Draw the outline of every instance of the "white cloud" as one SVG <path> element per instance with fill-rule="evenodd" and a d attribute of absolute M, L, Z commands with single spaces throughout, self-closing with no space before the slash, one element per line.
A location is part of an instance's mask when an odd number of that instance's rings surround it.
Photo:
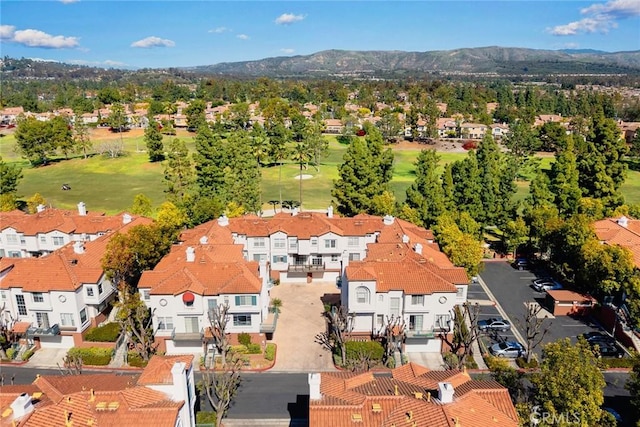
<path fill-rule="evenodd" d="M 79 65 L 83 65 L 101 67 L 120 67 L 128 65 L 122 62 L 109 60 L 101 61 L 91 61 L 79 59 L 74 59 L 76 60 L 72 60 L 64 61 L 70 64 Z"/>
<path fill-rule="evenodd" d="M 306 17 L 302 15 L 297 15 L 290 13 L 285 13 L 276 18 L 275 23 L 279 25 L 288 25 L 301 21 Z"/>
<path fill-rule="evenodd" d="M 295 52 L 295 50 L 291 48 L 284 48 L 280 49 L 280 51 L 286 54 L 291 54 Z"/>
<path fill-rule="evenodd" d="M 0 25 L 0 40 L 9 40 L 13 39 L 15 30 L 15 27 L 10 25 Z"/>
<path fill-rule="evenodd" d="M 606 3 L 597 3 L 585 8 L 581 9 L 580 12 L 585 18 L 562 25 L 546 29 L 550 34 L 561 36 L 574 35 L 582 33 L 594 33 L 598 32 L 606 34 L 609 30 L 618 26 L 616 21 L 636 16 L 640 16 L 640 2 L 637 0 L 611 0 Z"/>
<path fill-rule="evenodd" d="M 69 4 L 74 3 L 80 1 L 78 0 L 58 0 L 62 3 L 65 4 Z"/>
<path fill-rule="evenodd" d="M 236 37 L 242 40 L 247 40 L 251 38 L 248 35 L 244 34 L 238 34 Z"/>
<path fill-rule="evenodd" d="M 163 39 L 155 36 L 151 36 L 140 40 L 136 41 L 131 44 L 131 47 L 140 48 L 166 47 L 175 47 L 175 42 L 171 40 L 167 39 Z"/>
<path fill-rule="evenodd" d="M 24 30 L 19 30 L 15 31 L 12 40 L 17 43 L 32 47 L 52 48 L 56 49 L 65 48 L 72 48 L 78 46 L 79 42 L 77 37 L 53 36 L 39 30 L 31 29 Z"/>
<path fill-rule="evenodd" d="M 210 33 L 214 33 L 219 34 L 232 31 L 229 28 L 222 26 L 221 27 L 217 27 L 208 31 Z"/>

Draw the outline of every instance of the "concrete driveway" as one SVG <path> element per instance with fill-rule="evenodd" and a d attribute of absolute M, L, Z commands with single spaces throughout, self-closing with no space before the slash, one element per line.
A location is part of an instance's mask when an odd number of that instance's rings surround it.
<path fill-rule="evenodd" d="M 324 306 L 323 300 L 328 298 L 339 301 L 339 290 L 334 283 L 313 283 L 305 284 L 290 284 L 286 283 L 273 287 L 270 292 L 271 298 L 279 298 L 282 302 L 282 306 L 273 340 L 277 345 L 276 365 L 270 371 L 293 372 L 310 372 L 331 371 L 335 370 L 330 353 L 315 342 L 315 335 L 326 331 L 326 324 L 323 316 Z"/>

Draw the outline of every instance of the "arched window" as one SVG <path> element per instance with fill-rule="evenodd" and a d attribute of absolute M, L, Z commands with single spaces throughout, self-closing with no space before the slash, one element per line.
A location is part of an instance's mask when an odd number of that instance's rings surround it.
<path fill-rule="evenodd" d="M 362 304 L 368 304 L 370 301 L 370 292 L 368 288 L 363 286 L 360 286 L 356 288 L 356 293 L 357 303 Z"/>

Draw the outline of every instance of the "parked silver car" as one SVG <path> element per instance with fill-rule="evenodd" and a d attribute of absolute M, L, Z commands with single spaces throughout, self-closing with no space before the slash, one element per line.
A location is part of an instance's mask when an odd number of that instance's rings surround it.
<path fill-rule="evenodd" d="M 542 292 L 550 290 L 554 290 L 563 289 L 563 286 L 559 283 L 553 280 L 549 279 L 535 279 L 532 285 L 533 289 L 539 292 Z"/>
<path fill-rule="evenodd" d="M 507 341 L 494 344 L 489 348 L 490 353 L 495 356 L 500 357 L 507 357 L 514 358 L 521 357 L 524 353 L 524 347 L 520 343 L 513 341 Z"/>

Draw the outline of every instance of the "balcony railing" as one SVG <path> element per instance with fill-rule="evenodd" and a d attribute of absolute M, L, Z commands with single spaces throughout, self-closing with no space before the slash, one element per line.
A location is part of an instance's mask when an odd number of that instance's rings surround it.
<path fill-rule="evenodd" d="M 325 271 L 325 265 L 324 263 L 322 264 L 290 264 L 288 267 L 288 272 L 303 272 L 301 273 L 320 271 Z"/>
<path fill-rule="evenodd" d="M 55 324 L 48 328 L 30 327 L 27 330 L 27 337 L 55 336 L 60 334 L 60 329 L 58 324 Z"/>
<path fill-rule="evenodd" d="M 202 341 L 204 337 L 204 329 L 202 329 L 198 332 L 176 332 L 175 327 L 172 332 L 171 339 L 174 341 Z"/>
<path fill-rule="evenodd" d="M 406 333 L 407 338 L 435 338 L 436 334 L 437 331 L 433 330 L 414 330 L 408 329 Z"/>

